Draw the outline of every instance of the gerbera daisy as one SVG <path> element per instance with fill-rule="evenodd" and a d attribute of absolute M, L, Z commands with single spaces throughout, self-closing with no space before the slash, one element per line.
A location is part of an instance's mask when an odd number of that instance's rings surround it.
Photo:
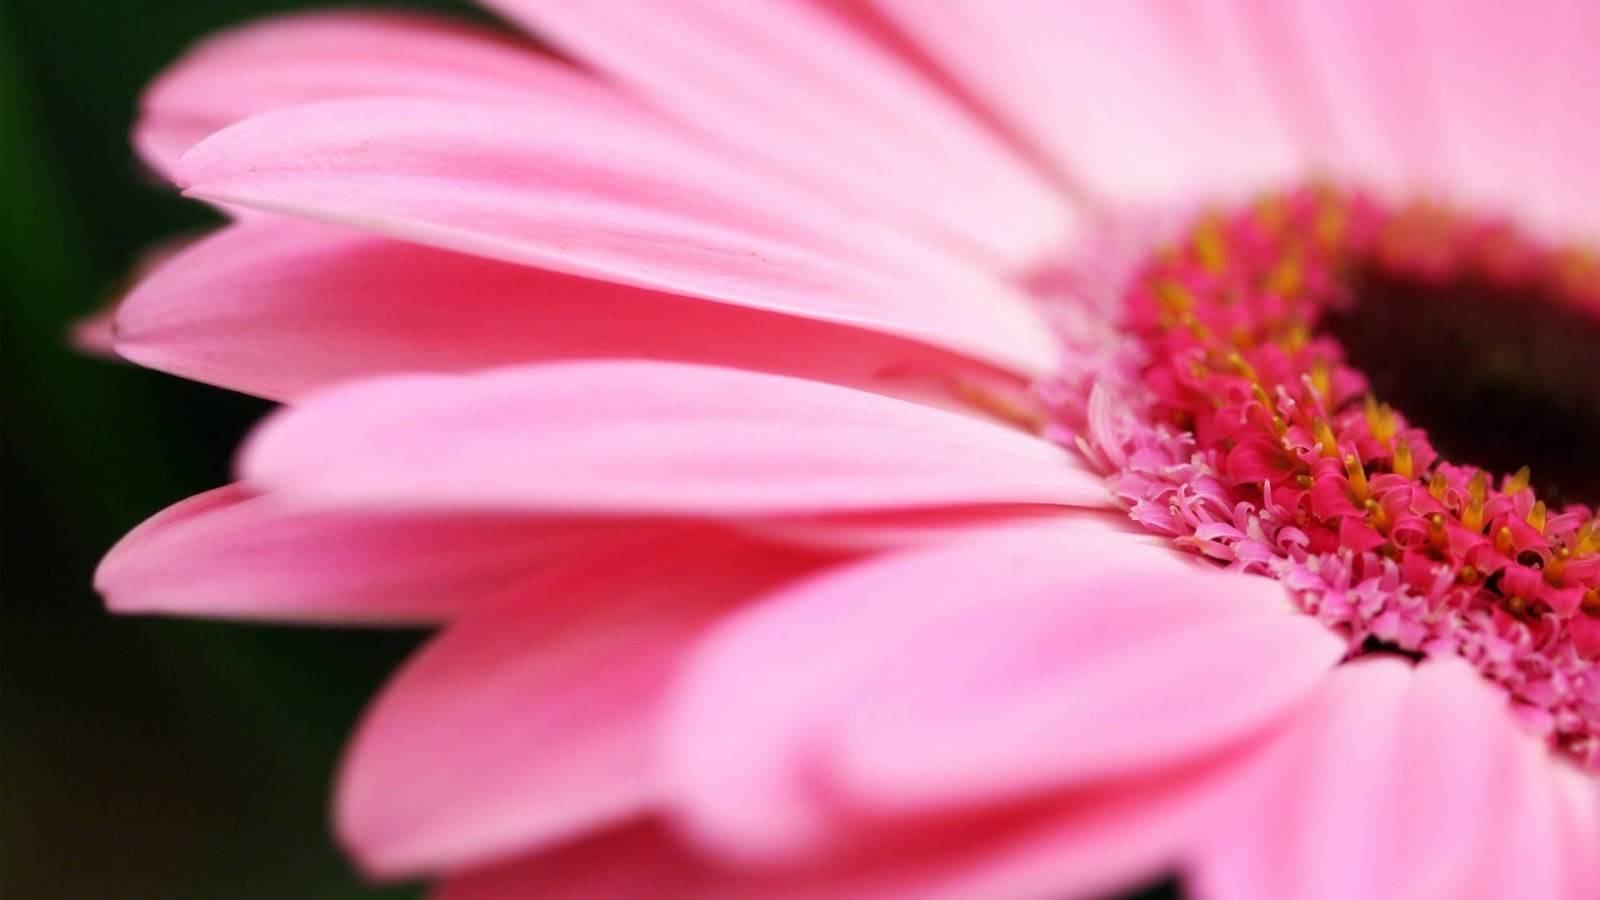
<path fill-rule="evenodd" d="M 650 3 L 497 0 L 486 4 L 575 60 L 559 60 L 526 41 L 422 18 L 357 12 L 266 21 L 205 42 L 151 87 L 135 139 L 147 162 L 234 220 L 151 270 L 117 310 L 115 349 L 135 362 L 285 402 L 241 453 L 239 483 L 176 505 L 127 536 L 97 574 L 113 609 L 324 621 L 445 623 L 377 701 L 353 741 L 339 783 L 335 827 L 358 863 L 376 878 L 437 878 L 445 898 L 695 896 L 1030 897 L 1095 895 L 1176 873 L 1195 894 L 1220 897 L 1583 897 L 1600 895 L 1600 350 L 1600 118 L 1589 48 L 1600 27 L 1594 4 L 1144 3 L 720 0 Z"/>

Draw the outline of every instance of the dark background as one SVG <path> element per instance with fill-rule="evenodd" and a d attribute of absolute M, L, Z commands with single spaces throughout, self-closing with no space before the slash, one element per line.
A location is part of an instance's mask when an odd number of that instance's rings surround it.
<path fill-rule="evenodd" d="M 0 386 L 3 541 L 0 547 L 0 885 L 6 898 L 265 898 L 408 897 L 418 891 L 366 889 L 334 848 L 326 822 L 329 785 L 344 737 L 367 698 L 418 635 L 110 616 L 88 586 L 94 565 L 107 547 L 142 518 L 187 495 L 225 482 L 232 447 L 266 404 L 126 365 L 76 355 L 66 344 L 67 323 L 116 295 L 130 260 L 148 243 L 216 220 L 141 170 L 126 136 L 142 85 L 193 40 L 210 31 L 260 14 L 319 4 L 279 0 L 10 0 L 0 5 Z M 434 2 L 398 5 L 467 12 L 465 3 Z"/>

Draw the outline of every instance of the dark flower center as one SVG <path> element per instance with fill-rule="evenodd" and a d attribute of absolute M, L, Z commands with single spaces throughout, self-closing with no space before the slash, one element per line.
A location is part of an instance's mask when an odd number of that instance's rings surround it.
<path fill-rule="evenodd" d="M 1354 302 L 1326 314 L 1320 326 L 1339 340 L 1348 361 L 1367 377 L 1375 394 L 1404 412 L 1444 456 L 1498 473 L 1510 473 L 1527 464 L 1539 496 L 1554 508 L 1577 501 L 1594 506 L 1600 499 L 1600 307 L 1589 309 L 1526 279 L 1497 279 L 1471 270 L 1433 279 L 1374 262 L 1357 268 L 1350 277 Z"/>

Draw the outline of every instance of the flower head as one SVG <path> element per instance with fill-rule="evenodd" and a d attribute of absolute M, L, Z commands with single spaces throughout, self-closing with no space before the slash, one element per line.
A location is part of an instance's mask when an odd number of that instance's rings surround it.
<path fill-rule="evenodd" d="M 801 2 L 576 3 L 502 0 L 489 5 L 592 67 L 568 66 L 511 39 L 420 18 L 351 13 L 272 20 L 209 41 L 155 83 L 135 138 L 148 162 L 235 220 L 152 270 L 117 312 L 116 350 L 139 363 L 285 401 L 240 454 L 240 483 L 178 504 L 124 538 L 97 575 L 113 608 L 295 619 L 448 623 L 381 695 L 355 737 L 340 780 L 336 828 L 360 864 L 376 877 L 436 876 L 451 899 L 545 895 L 1029 897 L 1105 893 L 1176 871 L 1200 894 L 1222 897 L 1575 897 L 1600 892 L 1600 524 L 1596 520 L 1598 288 L 1594 100 L 1582 35 L 1600 28 L 1589 4 L 1551 2 L 1534 14 L 1473 5 Z"/>

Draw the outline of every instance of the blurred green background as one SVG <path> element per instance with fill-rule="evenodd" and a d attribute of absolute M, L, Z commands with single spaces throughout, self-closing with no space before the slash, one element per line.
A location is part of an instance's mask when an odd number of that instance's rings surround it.
<path fill-rule="evenodd" d="M 226 481 L 232 446 L 266 404 L 159 374 L 75 354 L 65 343 L 68 324 L 116 294 L 127 265 L 143 245 L 217 220 L 205 208 L 182 200 L 138 165 L 126 137 L 142 85 L 196 37 L 242 19 L 291 8 L 294 0 L 10 0 L 0 6 L 0 335 L 0 402 L 3 475 L 0 610 L 0 888 L 6 898 L 307 898 L 415 896 L 417 890 L 364 887 L 334 848 L 326 823 L 328 788 L 344 737 L 367 698 L 418 635 L 111 617 L 88 587 L 96 560 L 128 527 L 173 501 Z M 387 4 L 467 12 L 464 2 Z"/>

